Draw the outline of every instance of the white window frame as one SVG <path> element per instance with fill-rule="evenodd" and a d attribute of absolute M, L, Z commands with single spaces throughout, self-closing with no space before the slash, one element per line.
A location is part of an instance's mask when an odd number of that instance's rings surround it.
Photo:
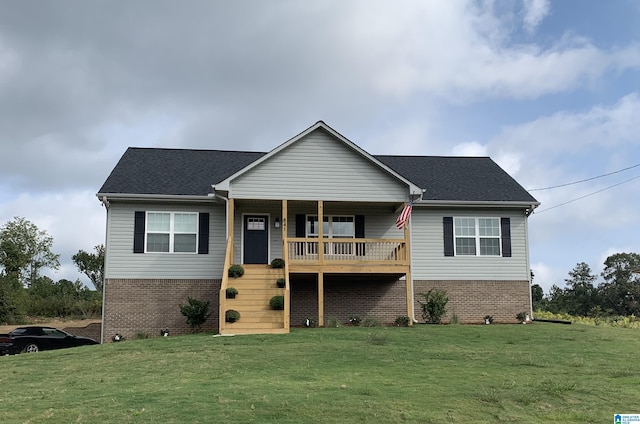
<path fill-rule="evenodd" d="M 145 237 L 144 241 L 145 253 L 174 254 L 185 254 L 189 255 L 194 254 L 198 254 L 199 232 L 199 212 L 171 211 L 146 211 L 145 222 Z M 148 250 L 148 238 L 149 234 L 169 234 L 169 252 L 151 251 Z M 175 252 L 175 234 L 195 234 L 194 250 L 187 252 Z M 149 214 L 169 214 L 169 231 L 149 231 Z M 175 214 L 182 215 L 190 215 L 195 216 L 195 232 L 183 232 L 175 230 Z"/>
<path fill-rule="evenodd" d="M 323 220 L 325 217 L 328 221 L 328 232 L 323 234 L 323 238 L 355 238 L 355 215 L 323 215 Z M 333 235 L 333 218 L 352 218 L 352 226 L 353 230 L 351 235 Z M 309 222 L 309 218 L 315 217 L 317 222 L 319 223 L 318 216 L 317 214 L 306 214 L 305 228 L 305 232 L 306 238 L 317 238 L 319 233 L 311 233 L 307 232 L 308 228 L 307 223 Z"/>
<path fill-rule="evenodd" d="M 502 254 L 502 234 L 501 221 L 499 217 L 476 217 L 460 216 L 453 218 L 454 242 L 454 248 L 455 256 L 472 257 L 476 256 L 489 257 L 500 257 Z M 497 224 L 497 235 L 480 235 L 480 220 L 494 220 Z M 473 238 L 475 242 L 475 254 L 458 253 L 458 239 L 471 239 Z M 459 219 L 473 220 L 474 224 L 474 235 L 458 234 L 458 227 L 457 223 Z M 498 253 L 494 254 L 482 254 L 481 247 L 481 239 L 488 239 L 497 240 Z"/>

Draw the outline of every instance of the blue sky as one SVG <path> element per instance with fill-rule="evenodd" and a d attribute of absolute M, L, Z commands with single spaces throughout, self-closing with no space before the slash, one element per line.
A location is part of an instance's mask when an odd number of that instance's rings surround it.
<path fill-rule="evenodd" d="M 201 1 L 141 0 L 117 4 L 110 1 L 0 2 L 0 224 L 21 215 L 52 235 L 63 265 L 59 271 L 45 271 L 53 278 L 83 279 L 69 260 L 78 249 L 88 250 L 104 241 L 105 213 L 94 195 L 128 145 L 268 151 L 320 119 L 372 154 L 489 155 L 526 188 L 549 187 L 612 172 L 640 164 L 640 3 L 632 0 L 497 1 L 381 1 L 377 0 L 301 2 L 289 0 Z M 529 221 L 531 260 L 536 282 L 547 290 L 553 284 L 562 285 L 570 269 L 583 260 L 599 275 L 605 257 L 616 252 L 639 252 L 640 178 L 606 189 L 640 175 L 640 167 L 603 178 L 556 189 L 531 192 L 543 203 Z M 554 206 L 601 190 L 605 191 L 561 207 Z"/>

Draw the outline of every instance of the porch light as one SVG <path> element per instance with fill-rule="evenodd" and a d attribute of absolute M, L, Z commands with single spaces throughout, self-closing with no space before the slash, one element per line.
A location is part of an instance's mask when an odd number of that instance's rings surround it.
<path fill-rule="evenodd" d="M 280 220 L 279 218 L 275 218 L 274 223 L 275 228 L 280 228 Z"/>

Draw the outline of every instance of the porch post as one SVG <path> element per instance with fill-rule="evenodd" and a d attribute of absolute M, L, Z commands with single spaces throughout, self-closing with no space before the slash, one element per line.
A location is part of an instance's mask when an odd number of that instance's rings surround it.
<path fill-rule="evenodd" d="M 287 332 L 289 332 L 290 326 L 290 297 L 289 266 L 288 241 L 287 238 L 287 225 L 288 207 L 287 200 L 282 200 L 282 213 L 281 217 L 282 233 L 283 246 L 282 247 L 282 257 L 285 262 L 285 299 L 284 322 L 284 327 Z"/>
<path fill-rule="evenodd" d="M 287 234 L 287 227 L 288 205 L 287 200 L 282 200 L 281 222 L 282 234 L 283 247 L 282 248 L 282 257 L 285 261 L 285 263 L 288 262 L 289 258 Z"/>
<path fill-rule="evenodd" d="M 324 250 L 323 227 L 323 201 L 319 199 L 318 204 L 318 261 L 321 266 L 324 262 Z"/>
<path fill-rule="evenodd" d="M 324 327 L 324 283 L 323 272 L 319 272 L 318 275 L 318 327 Z"/>
<path fill-rule="evenodd" d="M 406 290 L 407 314 L 409 318 L 409 325 L 412 326 L 414 317 L 413 312 L 413 298 L 412 287 L 411 264 L 411 259 L 410 230 L 409 226 L 410 220 L 404 227 L 404 236 L 405 248 L 407 264 L 407 271 L 405 275 Z"/>
<path fill-rule="evenodd" d="M 227 209 L 228 227 L 227 232 L 228 230 L 228 237 L 231 242 L 231 262 L 233 265 L 234 259 L 234 254 L 233 256 L 234 248 L 234 223 L 235 207 L 235 203 L 233 198 L 229 198 L 227 204 L 228 208 Z M 224 270 L 225 272 L 228 270 Z"/>

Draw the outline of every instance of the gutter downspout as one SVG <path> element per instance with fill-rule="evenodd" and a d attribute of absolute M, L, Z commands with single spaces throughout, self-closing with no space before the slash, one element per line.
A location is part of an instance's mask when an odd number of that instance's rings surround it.
<path fill-rule="evenodd" d="M 228 207 L 228 197 L 225 197 L 217 193 L 215 189 L 215 186 L 211 185 L 214 191 L 215 192 L 209 195 L 224 200 L 225 204 L 225 240 L 228 240 L 229 234 L 229 227 L 228 222 L 229 224 Z"/>
<path fill-rule="evenodd" d="M 105 339 L 104 329 L 105 325 L 106 287 L 107 264 L 108 246 L 109 225 L 110 221 L 109 210 L 110 204 L 106 196 L 103 196 L 100 200 L 102 204 L 105 208 L 106 216 L 105 235 L 104 256 L 104 262 L 103 266 L 104 268 L 102 286 L 102 295 L 101 328 L 101 332 L 100 343 L 103 344 Z"/>

